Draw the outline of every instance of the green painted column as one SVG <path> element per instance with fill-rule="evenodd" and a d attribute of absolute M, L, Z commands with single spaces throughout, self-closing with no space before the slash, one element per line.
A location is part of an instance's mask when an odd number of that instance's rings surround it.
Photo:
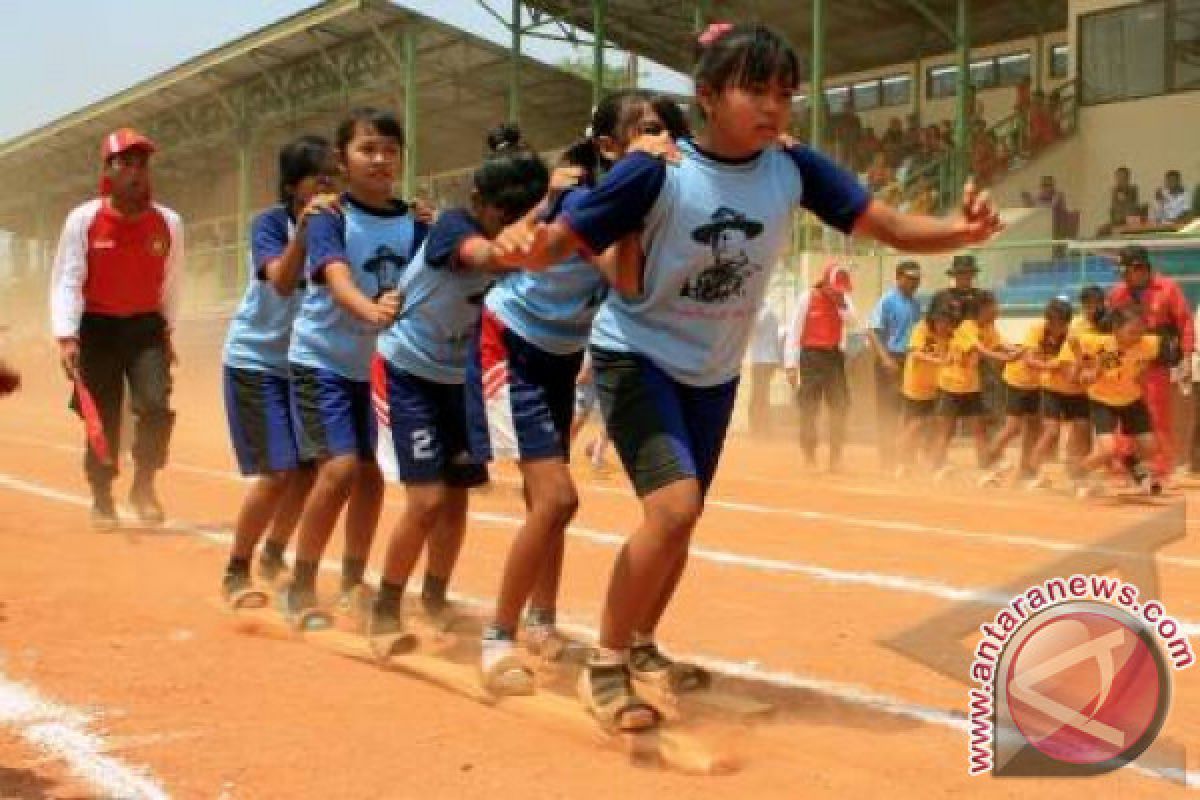
<path fill-rule="evenodd" d="M 824 58 L 825 36 L 825 0 L 812 0 L 812 33 L 810 91 L 810 145 L 817 150 L 822 149 L 824 141 L 823 120 L 824 102 Z"/>
<path fill-rule="evenodd" d="M 512 0 L 511 4 L 510 29 L 510 66 L 508 100 L 508 118 L 511 123 L 518 124 L 520 119 L 521 91 L 522 26 L 521 0 Z"/>
<path fill-rule="evenodd" d="M 404 72 L 404 123 L 405 127 L 404 162 L 402 193 L 405 201 L 411 201 L 415 194 L 416 180 L 419 167 L 419 131 L 417 81 L 417 51 L 419 34 L 413 25 L 405 26 L 403 38 Z"/>
<path fill-rule="evenodd" d="M 711 0 L 697 0 L 693 8 L 694 14 L 694 30 L 698 34 L 704 31 L 709 23 L 711 18 Z"/>
<path fill-rule="evenodd" d="M 592 83 L 593 107 L 598 105 L 604 93 L 605 52 L 607 9 L 607 0 L 592 0 L 594 41 L 593 42 L 593 54 Z"/>
<path fill-rule="evenodd" d="M 955 167 L 952 171 L 953 196 L 956 200 L 961 197 L 962 188 L 969 173 L 969 134 L 970 110 L 967 105 L 971 87 L 970 74 L 970 27 L 969 22 L 970 0 L 957 0 L 957 23 L 956 27 L 957 63 L 958 68 L 957 77 L 955 128 Z"/>
<path fill-rule="evenodd" d="M 237 247 L 232 255 L 235 265 L 237 279 L 234 285 L 235 289 L 246 285 L 248 278 L 247 272 L 248 260 L 243 256 L 248 250 L 250 234 L 251 193 L 253 162 L 253 136 L 250 127 L 243 126 L 237 133 L 237 150 L 236 155 L 237 181 L 236 229 Z"/>

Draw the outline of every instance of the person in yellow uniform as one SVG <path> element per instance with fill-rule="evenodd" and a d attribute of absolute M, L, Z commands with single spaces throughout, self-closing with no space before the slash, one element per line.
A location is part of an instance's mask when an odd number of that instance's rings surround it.
<path fill-rule="evenodd" d="M 1109 312 L 1112 334 L 1095 333 L 1080 336 L 1076 345 L 1068 348 L 1062 356 L 1063 360 L 1076 363 L 1072 374 L 1086 388 L 1091 404 L 1091 420 L 1095 436 L 1092 450 L 1080 466 L 1080 477 L 1077 482 L 1077 494 L 1084 496 L 1097 493 L 1100 487 L 1086 478 L 1093 471 L 1112 462 L 1115 452 L 1115 434 L 1119 431 L 1134 442 L 1140 461 L 1150 460 L 1155 454 L 1158 446 L 1143 397 L 1142 376 L 1146 369 L 1153 364 L 1159 353 L 1160 337 L 1145 332 L 1140 310 L 1134 306 Z M 1161 493 L 1161 484 L 1141 463 L 1130 464 L 1139 488 L 1148 495 Z"/>
<path fill-rule="evenodd" d="M 905 359 L 901 387 L 904 420 L 897 449 L 899 461 L 895 475 L 899 479 L 907 475 L 915 463 L 919 452 L 928 443 L 929 423 L 933 416 L 937 399 L 939 370 L 948 364 L 947 354 L 949 343 L 958 324 L 958 305 L 948 293 L 943 291 L 934 295 L 925 318 L 915 326 L 909 338 L 907 355 Z"/>
<path fill-rule="evenodd" d="M 1023 341 L 1024 354 L 1006 365 L 1002 376 L 1006 393 L 1006 417 L 1004 426 L 991 443 L 986 458 L 991 468 L 980 480 L 980 487 L 997 486 L 1012 466 L 1003 459 L 1006 448 L 1019 436 L 1023 437 L 1018 468 L 1020 477 L 1027 478 L 1033 475 L 1032 455 L 1038 434 L 1038 423 L 1041 415 L 1043 371 L 1047 368 L 1046 359 L 1056 359 L 1065 341 L 1074 310 L 1067 301 L 1055 298 L 1046 305 L 1042 320 L 1031 325 Z"/>
<path fill-rule="evenodd" d="M 946 464 L 947 452 L 959 420 L 967 420 L 974 436 L 978 465 L 982 468 L 987 466 L 988 445 L 979 361 L 984 357 L 1004 364 L 1013 360 L 1023 351 L 1006 343 L 995 328 L 998 309 L 995 294 L 987 290 L 980 290 L 974 299 L 963 304 L 963 320 L 958 326 L 948 346 L 947 364 L 940 369 L 938 377 L 938 397 L 936 411 L 939 421 L 933 448 L 934 479 L 940 481 L 948 477 L 952 468 Z"/>
<path fill-rule="evenodd" d="M 1068 477 L 1073 480 L 1078 479 L 1080 462 L 1087 456 L 1091 446 L 1090 406 L 1085 387 L 1074 379 L 1072 364 L 1062 359 L 1063 352 L 1071 351 L 1081 336 L 1098 333 L 1097 321 L 1104 312 L 1104 292 L 1099 286 L 1087 286 L 1080 293 L 1081 312 L 1071 320 L 1066 341 L 1053 356 L 1036 358 L 1031 362 L 1041 370 L 1042 382 L 1042 431 L 1030 459 L 1034 474 L 1025 487 L 1029 489 L 1044 489 L 1053 486 L 1045 465 L 1057 451 L 1061 433 L 1065 428 L 1067 435 L 1066 469 Z"/>

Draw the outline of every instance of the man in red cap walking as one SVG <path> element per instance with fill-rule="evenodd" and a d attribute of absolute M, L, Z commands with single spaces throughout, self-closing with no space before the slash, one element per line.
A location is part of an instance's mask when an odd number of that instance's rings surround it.
<path fill-rule="evenodd" d="M 103 169 L 99 196 L 74 209 L 66 218 L 52 272 L 51 311 L 53 333 L 59 345 L 62 365 L 70 380 L 81 380 L 94 398 L 111 453 L 115 455 L 120 435 L 120 414 L 127 381 L 136 420 L 132 452 L 135 470 L 129 501 L 140 522 L 157 525 L 165 517 L 154 487 L 154 474 L 165 465 L 174 416 L 168 401 L 171 390 L 170 366 L 175 360 L 171 337 L 177 314 L 184 261 L 183 225 L 177 213 L 152 201 L 149 160 L 155 149 L 153 141 L 127 127 L 106 136 L 102 144 Z M 115 463 L 104 463 L 89 446 L 83 466 L 93 494 L 92 523 L 98 529 L 111 529 L 118 523 L 111 487 L 117 471 Z"/>
<path fill-rule="evenodd" d="M 843 344 L 848 324 L 853 324 L 854 310 L 851 297 L 852 285 L 849 271 L 841 264 L 830 262 L 813 288 L 798 295 L 795 315 L 787 336 L 784 361 L 788 381 L 797 392 L 799 408 L 801 445 L 806 466 L 815 467 L 817 443 L 816 417 L 823 398 L 828 409 L 830 430 L 829 468 L 832 473 L 841 469 L 849 398 Z"/>
<path fill-rule="evenodd" d="M 1130 245 L 1122 249 L 1118 258 L 1123 280 L 1113 287 L 1108 298 L 1110 308 L 1117 309 L 1136 305 L 1140 309 L 1147 332 L 1159 335 L 1161 340 L 1158 362 L 1146 370 L 1143 377 L 1144 396 L 1158 445 L 1154 468 L 1160 479 L 1169 479 L 1174 468 L 1176 451 L 1172 415 L 1171 368 L 1177 368 L 1180 382 L 1190 382 L 1191 356 L 1195 348 L 1195 336 L 1191 310 L 1180 286 L 1169 278 L 1154 271 L 1145 247 Z"/>

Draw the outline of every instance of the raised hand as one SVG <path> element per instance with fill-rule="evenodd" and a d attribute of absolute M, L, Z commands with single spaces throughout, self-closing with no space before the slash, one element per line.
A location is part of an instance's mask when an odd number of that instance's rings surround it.
<path fill-rule="evenodd" d="M 986 242 L 1004 227 L 998 212 L 991 199 L 989 191 L 979 191 L 973 180 L 968 180 L 964 188 L 960 217 L 963 225 L 965 235 L 969 243 L 974 244 Z"/>

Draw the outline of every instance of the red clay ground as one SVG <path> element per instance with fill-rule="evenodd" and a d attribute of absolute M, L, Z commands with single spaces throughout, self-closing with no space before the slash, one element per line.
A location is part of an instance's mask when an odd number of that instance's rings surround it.
<path fill-rule="evenodd" d="M 1063 546 L 1093 543 L 1153 510 L 1079 503 L 1065 498 L 891 484 L 875 477 L 868 454 L 856 452 L 855 471 L 838 478 L 801 474 L 792 442 L 732 440 L 696 543 L 699 548 L 662 636 L 672 649 L 780 676 L 791 690 L 752 681 L 745 690 L 778 704 L 776 715 L 758 723 L 705 721 L 702 732 L 742 758 L 740 773 L 702 779 L 631 766 L 619 756 L 402 676 L 384 673 L 302 645 L 240 636 L 212 603 L 225 557 L 224 538 L 243 492 L 228 452 L 215 363 L 222 326 L 196 322 L 183 343 L 176 399 L 180 417 L 162 493 L 179 531 L 95 533 L 88 529 L 77 423 L 65 409 L 65 390 L 46 344 L 28 339 L 9 350 L 27 377 L 23 392 L 3 402 L 0 418 L 0 676 L 61 705 L 95 713 L 90 730 L 105 737 L 110 755 L 149 772 L 172 798 L 617 797 L 857 797 L 886 792 L 891 797 L 1048 797 L 1085 791 L 1094 797 L 1163 797 L 1185 791 L 1172 783 L 1130 769 L 1079 784 L 967 777 L 965 736 L 950 716 L 965 711 L 966 687 L 905 658 L 879 642 L 950 606 L 956 590 L 986 591 L 1063 556 Z M 621 477 L 598 481 L 580 470 L 582 505 L 568 548 L 562 608 L 570 620 L 593 626 L 611 558 L 638 509 Z M 500 468 L 494 488 L 473 498 L 473 521 L 455 590 L 478 599 L 493 597 L 500 561 L 522 512 L 511 469 Z M 99 790 L 29 744 L 0 713 L 0 798 L 100 797 Z M 1162 600 L 1176 618 L 1200 621 L 1200 550 L 1189 519 L 1188 537 L 1162 551 Z M 1200 745 L 1200 688 L 1192 670 L 1175 674 L 1174 706 L 1162 736 L 1188 747 Z M 380 536 L 387 536 L 404 497 L 392 486 Z M 980 604 L 980 623 L 994 612 Z"/>

